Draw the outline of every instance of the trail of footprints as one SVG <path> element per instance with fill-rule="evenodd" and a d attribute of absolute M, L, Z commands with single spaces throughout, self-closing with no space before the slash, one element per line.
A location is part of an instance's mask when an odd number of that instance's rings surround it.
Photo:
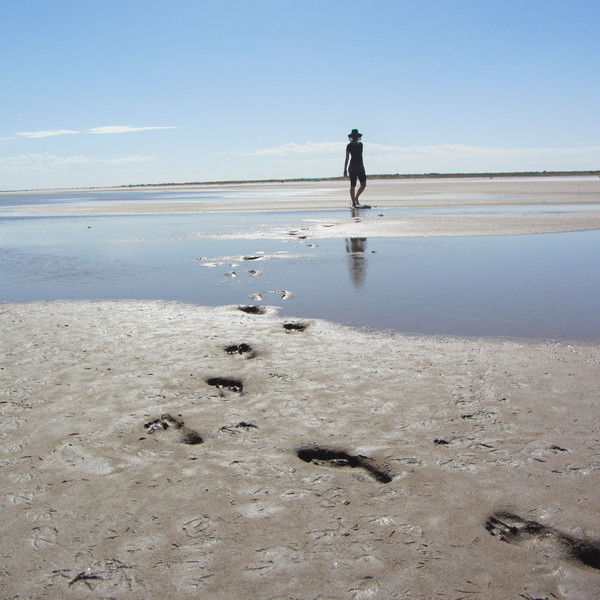
<path fill-rule="evenodd" d="M 532 520 L 525 519 L 508 511 L 499 511 L 490 515 L 485 522 L 485 528 L 489 533 L 500 541 L 525 547 L 550 558 L 566 560 L 583 567 L 600 570 L 600 540 L 578 538 Z M 313 445 L 300 448 L 296 452 L 298 460 L 321 467 L 359 469 L 376 482 L 386 484 L 392 482 L 392 475 L 385 469 L 379 466 L 370 457 L 350 454 L 343 450 L 328 448 Z M 149 436 L 158 432 L 174 433 L 178 442 L 193 445 L 203 443 L 203 438 L 199 433 L 185 425 L 183 420 L 168 413 L 164 413 L 160 417 L 145 423 L 144 428 Z M 206 383 L 218 390 L 220 395 L 224 396 L 228 393 L 238 395 L 243 394 L 243 381 L 228 377 L 207 378 Z M 225 352 L 229 355 L 252 359 L 257 355 L 249 344 L 241 343 L 224 347 Z M 238 424 L 222 426 L 219 430 L 233 435 L 258 428 L 255 424 L 242 421 Z M 307 325 L 303 323 L 290 322 L 282 324 L 287 333 L 306 331 Z M 238 309 L 250 314 L 263 314 L 264 308 L 254 306 L 243 306 Z M 435 440 L 436 443 L 448 443 L 444 440 Z"/>
<path fill-rule="evenodd" d="M 341 450 L 311 446 L 298 449 L 296 453 L 298 458 L 304 462 L 327 467 L 347 467 L 353 469 L 361 469 L 371 478 L 380 483 L 385 484 L 391 482 L 392 478 L 388 472 L 376 465 L 372 459 L 362 455 L 353 455 Z M 177 432 L 177 438 L 179 442 L 187 444 L 201 444 L 203 440 L 200 434 L 186 426 L 181 418 L 175 417 L 168 413 L 164 413 L 160 417 L 145 423 L 144 428 L 149 436 L 157 432 Z M 231 394 L 242 395 L 244 386 L 242 381 L 234 378 L 226 377 L 214 377 L 206 379 L 206 383 L 216 389 L 221 397 L 225 399 Z M 250 345 L 246 343 L 228 345 L 224 349 L 227 354 L 234 356 L 238 355 L 248 359 L 253 359 L 257 355 Z M 238 424 L 221 427 L 220 431 L 234 434 L 252 429 L 259 429 L 256 425 L 242 421 Z M 301 332 L 306 330 L 308 324 L 297 322 L 290 322 L 282 324 L 286 332 Z M 252 314 L 260 313 L 262 307 L 246 307 L 238 307 L 245 312 Z"/>

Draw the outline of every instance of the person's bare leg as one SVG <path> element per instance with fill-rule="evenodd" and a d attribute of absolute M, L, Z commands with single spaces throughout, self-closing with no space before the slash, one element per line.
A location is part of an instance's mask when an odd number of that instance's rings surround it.
<path fill-rule="evenodd" d="M 365 189 L 366 187 L 366 183 L 361 183 L 361 184 L 358 190 L 355 195 L 355 200 L 356 204 L 359 204 L 359 198 L 362 193 Z"/>
<path fill-rule="evenodd" d="M 355 195 L 355 186 L 351 186 L 350 189 L 350 193 L 352 206 L 356 206 L 358 202 L 357 196 L 356 198 Z"/>

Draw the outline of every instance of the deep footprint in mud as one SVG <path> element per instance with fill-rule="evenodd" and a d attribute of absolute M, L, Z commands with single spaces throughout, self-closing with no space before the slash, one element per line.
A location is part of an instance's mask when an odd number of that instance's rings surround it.
<path fill-rule="evenodd" d="M 243 382 L 239 380 L 230 378 L 220 377 L 210 378 L 206 380 L 207 384 L 218 389 L 222 396 L 225 391 L 241 394 L 243 391 Z"/>
<path fill-rule="evenodd" d="M 507 543 L 519 545 L 530 548 L 548 557 L 569 560 L 596 569 L 600 569 L 600 540 L 580 539 L 535 521 L 527 520 L 509 512 L 502 511 L 493 514 L 487 519 L 485 526 L 490 534 Z"/>
<path fill-rule="evenodd" d="M 266 309 L 267 308 L 258 306 L 252 305 L 248 305 L 244 306 L 238 306 L 238 310 L 239 310 L 248 314 L 261 314 L 261 315 L 266 313 Z"/>
<path fill-rule="evenodd" d="M 392 477 L 385 471 L 375 466 L 372 460 L 367 457 L 360 455 L 351 455 L 343 451 L 317 447 L 310 447 L 297 450 L 297 456 L 305 462 L 325 466 L 341 467 L 360 468 L 367 472 L 372 478 L 381 483 L 386 484 L 392 481 Z"/>
<path fill-rule="evenodd" d="M 289 332 L 296 331 L 302 331 L 306 330 L 307 326 L 306 324 L 297 322 L 288 322 L 290 323 L 285 323 L 283 326 L 285 330 Z"/>
<path fill-rule="evenodd" d="M 245 343 L 235 344 L 225 347 L 226 354 L 234 355 L 238 354 L 247 359 L 253 359 L 256 355 L 251 346 Z"/>
<path fill-rule="evenodd" d="M 161 417 L 143 424 L 147 434 L 152 434 L 158 431 L 167 431 L 165 430 L 175 431 L 179 433 L 178 441 L 185 444 L 195 445 L 203 443 L 202 437 L 195 431 L 184 425 L 184 423 L 181 419 L 174 417 L 168 413 L 164 413 Z"/>

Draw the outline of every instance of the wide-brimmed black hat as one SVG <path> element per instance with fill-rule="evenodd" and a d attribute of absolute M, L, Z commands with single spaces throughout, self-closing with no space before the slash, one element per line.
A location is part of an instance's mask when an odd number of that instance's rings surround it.
<path fill-rule="evenodd" d="M 355 138 L 362 137 L 362 134 L 358 132 L 358 130 L 357 129 L 353 129 L 351 133 L 347 136 L 351 138 Z"/>

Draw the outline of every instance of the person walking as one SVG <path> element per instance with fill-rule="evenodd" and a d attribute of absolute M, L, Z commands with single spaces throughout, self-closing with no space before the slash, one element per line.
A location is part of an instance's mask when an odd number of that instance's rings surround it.
<path fill-rule="evenodd" d="M 352 208 L 361 208 L 359 198 L 365 189 L 366 185 L 366 174 L 363 159 L 363 145 L 361 141 L 362 135 L 356 128 L 348 136 L 350 141 L 346 148 L 346 154 L 344 168 L 344 177 L 350 176 L 350 192 Z M 357 178 L 360 183 L 360 187 L 356 190 Z"/>

